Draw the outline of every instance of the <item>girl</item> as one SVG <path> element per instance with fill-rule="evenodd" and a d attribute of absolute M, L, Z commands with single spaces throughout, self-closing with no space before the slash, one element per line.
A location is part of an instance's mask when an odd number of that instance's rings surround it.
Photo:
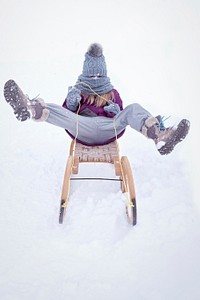
<path fill-rule="evenodd" d="M 85 55 L 82 74 L 79 77 L 74 87 L 69 87 L 67 96 L 62 106 L 54 104 L 47 104 L 40 98 L 30 100 L 13 80 L 6 82 L 4 89 L 5 100 L 11 105 L 18 120 L 24 121 L 30 118 L 36 121 L 45 121 L 65 129 L 72 138 L 76 137 L 79 142 L 88 145 L 100 145 L 109 143 L 123 134 L 127 125 L 149 138 L 153 140 L 160 154 L 164 155 L 170 153 L 178 143 L 184 139 L 189 130 L 190 122 L 185 119 L 181 120 L 177 127 L 165 127 L 161 116 L 154 117 L 146 110 L 137 103 L 132 104 L 123 109 L 122 101 L 118 92 L 112 85 L 108 76 L 107 78 L 107 71 L 105 59 L 103 52 L 102 46 L 97 43 L 92 43 Z"/>

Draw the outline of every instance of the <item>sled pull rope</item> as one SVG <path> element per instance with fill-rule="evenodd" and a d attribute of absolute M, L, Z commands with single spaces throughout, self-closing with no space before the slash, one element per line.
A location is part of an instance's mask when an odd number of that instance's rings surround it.
<path fill-rule="evenodd" d="M 72 153 L 72 166 L 73 168 L 74 160 L 74 156 L 76 144 L 76 142 L 78 135 L 78 131 L 79 127 L 78 129 L 79 117 L 78 119 L 80 108 L 80 103 L 79 101 L 78 109 L 76 113 L 76 132 L 74 140 L 73 148 Z"/>
<path fill-rule="evenodd" d="M 73 146 L 72 153 L 72 158 L 71 171 L 71 173 L 73 168 L 75 155 L 76 140 L 78 135 L 78 114 L 80 110 L 80 102 L 78 108 L 78 109 L 76 113 L 76 133 Z M 71 184 L 70 185 L 71 181 L 69 179 L 68 184 L 68 189 L 67 198 L 65 199 L 69 199 Z M 68 200 L 66 200 L 61 206 L 62 208 L 66 208 L 68 204 Z"/>
<path fill-rule="evenodd" d="M 80 103 L 79 101 L 79 106 L 77 112 L 76 111 L 77 119 L 76 117 L 77 122 L 76 127 L 76 135 L 74 140 L 73 155 L 73 163 L 74 161 L 74 157 L 76 142 L 76 140 L 78 136 L 78 114 L 80 110 Z M 76 83 L 75 86 L 78 85 L 82 85 L 80 84 L 87 86 L 94 94 L 103 99 L 107 102 L 109 103 L 109 101 L 104 97 L 100 95 L 93 90 L 90 85 L 85 82 L 78 82 L 80 83 Z M 115 134 L 116 144 L 118 156 L 118 158 L 120 158 L 120 153 L 118 140 L 117 136 L 117 132 L 116 127 L 115 118 L 113 118 L 113 125 Z M 122 166 L 121 161 L 121 159 L 119 159 L 120 171 L 121 171 L 123 183 L 124 183 L 124 189 L 126 193 L 127 196 L 127 194 L 128 191 L 125 177 Z M 128 201 L 126 202 L 130 205 L 133 203 L 127 199 Z M 73 164 L 72 162 L 72 166 L 73 168 Z"/>
<path fill-rule="evenodd" d="M 122 176 L 122 179 L 124 184 L 124 188 L 126 195 L 126 197 L 128 197 L 127 193 L 128 191 L 127 187 L 126 180 L 123 170 L 121 160 L 122 159 L 119 159 L 119 163 Z M 115 118 L 113 118 L 113 122 L 115 134 L 116 142 L 118 157 L 120 158 L 120 152 L 118 140 L 117 135 L 116 127 Z M 127 201 L 128 199 L 128 203 L 130 202 L 128 198 Z"/>

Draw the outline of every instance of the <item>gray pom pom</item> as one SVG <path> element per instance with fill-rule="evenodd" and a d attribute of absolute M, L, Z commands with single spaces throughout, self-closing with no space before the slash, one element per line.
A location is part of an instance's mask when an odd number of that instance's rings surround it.
<path fill-rule="evenodd" d="M 97 43 L 94 43 L 90 45 L 88 49 L 88 53 L 90 56 L 99 57 L 103 54 L 103 49 L 101 45 Z"/>

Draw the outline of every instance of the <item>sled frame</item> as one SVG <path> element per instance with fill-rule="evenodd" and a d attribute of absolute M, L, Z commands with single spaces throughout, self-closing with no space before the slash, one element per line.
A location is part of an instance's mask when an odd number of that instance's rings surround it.
<path fill-rule="evenodd" d="M 118 147 L 117 141 L 110 143 L 106 145 L 94 146 L 87 146 L 73 140 L 70 146 L 69 154 L 66 165 L 62 188 L 59 216 L 59 223 L 62 224 L 70 196 L 70 182 L 73 180 L 115 180 L 121 182 L 121 190 L 125 194 L 127 201 L 125 201 L 125 210 L 129 223 L 134 226 L 137 222 L 137 218 L 136 197 L 133 176 L 130 164 L 128 158 L 125 156 L 120 157 Z M 119 178 L 95 177 L 89 177 L 85 178 L 75 177 L 71 177 L 72 174 L 77 176 L 79 169 L 79 164 L 83 162 L 86 163 L 108 163 L 114 165 L 115 175 Z"/>

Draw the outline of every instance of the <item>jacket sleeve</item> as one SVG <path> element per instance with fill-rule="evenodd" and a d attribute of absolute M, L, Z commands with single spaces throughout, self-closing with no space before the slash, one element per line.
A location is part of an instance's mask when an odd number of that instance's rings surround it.
<path fill-rule="evenodd" d="M 115 104 L 116 102 L 119 106 L 121 111 L 122 109 L 123 111 L 123 102 L 117 90 L 112 91 L 114 92 L 115 100 Z"/>

